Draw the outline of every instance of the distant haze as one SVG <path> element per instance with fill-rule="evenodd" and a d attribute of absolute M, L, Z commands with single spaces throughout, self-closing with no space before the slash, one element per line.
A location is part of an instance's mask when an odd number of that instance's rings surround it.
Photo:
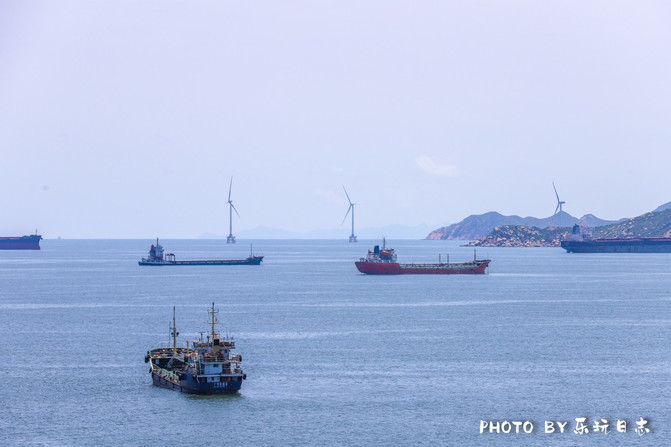
<path fill-rule="evenodd" d="M 240 231 L 238 235 L 240 239 L 341 239 L 347 242 L 350 231 L 341 229 L 318 229 L 302 232 L 282 230 L 264 227 L 258 227 L 253 229 Z M 393 239 L 425 239 L 429 233 L 436 228 L 425 225 L 410 226 L 394 225 L 388 225 L 381 227 L 366 227 L 355 230 L 357 236 L 360 240 L 367 239 L 381 239 L 385 237 Z M 227 234 L 218 234 L 206 233 L 199 236 L 202 238 L 225 238 Z"/>
<path fill-rule="evenodd" d="M 671 160 L 671 57 L 671 3 L 660 1 L 475 2 L 471 1 L 259 1 L 255 2 L 162 0 L 48 1 L 0 1 L 0 211 L 0 235 L 19 235 L 39 230 L 45 237 L 86 238 L 190 238 L 206 234 L 228 235 L 227 185 L 233 176 L 234 233 L 265 227 L 286 231 L 339 230 L 349 236 L 349 221 L 341 223 L 349 206 L 342 187 L 343 183 L 355 205 L 356 228 L 380 228 L 390 225 L 435 228 L 492 210 L 507 215 L 548 217 L 557 205 L 551 182 L 556 184 L 565 211 L 575 216 L 591 213 L 610 220 L 641 214 L 669 201 L 668 170 Z"/>

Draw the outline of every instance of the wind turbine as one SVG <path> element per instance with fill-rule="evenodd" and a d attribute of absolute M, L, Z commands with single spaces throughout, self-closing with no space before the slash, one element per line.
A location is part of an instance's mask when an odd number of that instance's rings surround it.
<path fill-rule="evenodd" d="M 350 212 L 351 210 L 351 234 L 349 237 L 349 242 L 351 243 L 355 243 L 357 242 L 357 238 L 354 234 L 354 208 L 355 204 L 351 202 L 351 201 L 347 192 L 343 184 L 343 188 L 348 200 L 349 204 L 349 206 L 346 214 L 341 224 L 342 225 Z"/>
<path fill-rule="evenodd" d="M 558 211 L 559 213 L 559 227 L 561 227 L 561 221 L 562 205 L 566 203 L 565 201 L 561 201 L 555 186 L 554 181 L 553 184 L 553 188 L 555 192 L 557 200 L 557 206 L 554 212 L 553 216 L 557 214 Z"/>
<path fill-rule="evenodd" d="M 232 177 L 231 178 L 229 188 L 228 201 L 225 203 L 229 204 L 229 234 L 227 237 L 227 243 L 234 243 L 236 242 L 235 238 L 232 233 L 232 213 L 235 209 L 236 214 L 240 217 L 238 212 L 236 208 L 235 208 L 231 199 Z"/>

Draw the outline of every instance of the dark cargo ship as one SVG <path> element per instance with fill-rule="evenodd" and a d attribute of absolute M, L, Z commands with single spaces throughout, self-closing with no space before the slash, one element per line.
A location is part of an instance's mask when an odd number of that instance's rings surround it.
<path fill-rule="evenodd" d="M 36 234 L 32 235 L 17 237 L 0 237 L 0 250 L 40 250 L 39 240 L 43 239 L 41 235 Z"/>
<path fill-rule="evenodd" d="M 671 238 L 646 238 L 642 237 L 624 238 L 592 238 L 591 233 L 588 228 L 580 226 L 576 224 L 573 228 L 572 232 L 565 240 L 561 241 L 561 247 L 565 249 L 568 253 L 671 253 Z"/>
<path fill-rule="evenodd" d="M 175 311 L 173 307 L 173 321 L 170 331 L 172 345 L 160 346 L 147 352 L 145 356 L 145 362 L 150 363 L 150 372 L 153 384 L 156 386 L 191 394 L 208 395 L 235 394 L 240 390 L 242 383 L 246 376 L 241 367 L 242 355 L 232 352 L 235 347 L 235 342 L 232 337 L 223 337 L 214 329 L 219 320 L 214 316 L 219 312 L 214 307 L 214 302 L 210 311 L 210 318 L 211 331 L 204 341 L 201 334 L 201 339 L 186 342 L 186 346 L 178 346 L 177 339 L 178 333 L 176 328 Z"/>
<path fill-rule="evenodd" d="M 367 256 L 359 259 L 355 264 L 360 273 L 375 275 L 421 274 L 484 274 L 491 260 L 477 260 L 475 254 L 473 261 L 468 261 L 457 263 L 444 262 L 432 263 L 420 263 L 422 264 L 410 263 L 402 264 L 397 262 L 397 257 L 394 249 L 386 247 L 386 240 L 383 239 L 383 246 L 376 245 L 373 250 L 369 250 Z"/>
<path fill-rule="evenodd" d="M 149 255 L 147 258 L 143 258 L 137 263 L 141 266 L 154 266 L 177 265 L 256 265 L 260 265 L 264 256 L 253 255 L 252 253 L 245 259 L 206 260 L 193 260 L 177 261 L 175 255 L 171 253 L 165 254 L 162 246 L 159 244 L 157 238 L 156 245 L 152 244 L 149 251 Z"/>

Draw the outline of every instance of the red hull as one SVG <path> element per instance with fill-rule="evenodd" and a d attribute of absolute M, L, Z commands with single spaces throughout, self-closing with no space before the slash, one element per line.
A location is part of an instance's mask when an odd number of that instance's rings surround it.
<path fill-rule="evenodd" d="M 381 275 L 416 274 L 484 274 L 488 265 L 491 260 L 478 260 L 470 262 L 446 264 L 401 264 L 393 262 L 370 262 L 362 261 L 354 262 L 359 272 L 366 274 Z"/>

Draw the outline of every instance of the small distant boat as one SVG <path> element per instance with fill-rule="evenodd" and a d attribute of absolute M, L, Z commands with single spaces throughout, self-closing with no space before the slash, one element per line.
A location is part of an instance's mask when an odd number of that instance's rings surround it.
<path fill-rule="evenodd" d="M 375 275 L 421 274 L 484 274 L 491 260 L 477 260 L 475 253 L 473 261 L 469 261 L 457 263 L 444 262 L 419 264 L 413 263 L 402 264 L 397 262 L 397 258 L 394 248 L 386 248 L 386 240 L 383 238 L 383 246 L 375 245 L 373 250 L 369 250 L 367 256 L 359 259 L 355 264 L 360 273 Z"/>
<path fill-rule="evenodd" d="M 561 241 L 561 247 L 565 249 L 568 253 L 671 253 L 671 238 L 657 237 L 607 238 L 592 238 L 591 231 L 588 227 L 582 227 L 577 224 L 574 226 L 571 234 Z"/>
<path fill-rule="evenodd" d="M 43 236 L 37 234 L 17 237 L 0 237 L 0 250 L 41 250 L 39 243 Z"/>
<path fill-rule="evenodd" d="M 165 254 L 163 248 L 159 243 L 157 237 L 156 244 L 151 245 L 148 256 L 137 263 L 141 266 L 154 266 L 177 265 L 260 265 L 264 257 L 256 255 L 250 252 L 250 254 L 247 258 L 243 259 L 211 260 L 193 260 L 177 261 L 174 254 L 171 253 Z"/>
<path fill-rule="evenodd" d="M 175 312 L 173 307 L 173 321 L 169 331 L 173 342 L 148 351 L 145 356 L 145 362 L 150 364 L 150 369 L 153 385 L 190 394 L 209 395 L 236 394 L 240 389 L 243 381 L 247 378 L 241 367 L 242 356 L 232 351 L 235 347 L 235 342 L 232 337 L 223 337 L 214 329 L 219 320 L 214 316 L 219 312 L 214 307 L 214 302 L 209 312 L 211 316 L 210 322 L 211 330 L 204 341 L 201 334 L 201 339 L 186 342 L 186 346 L 178 346 Z"/>

